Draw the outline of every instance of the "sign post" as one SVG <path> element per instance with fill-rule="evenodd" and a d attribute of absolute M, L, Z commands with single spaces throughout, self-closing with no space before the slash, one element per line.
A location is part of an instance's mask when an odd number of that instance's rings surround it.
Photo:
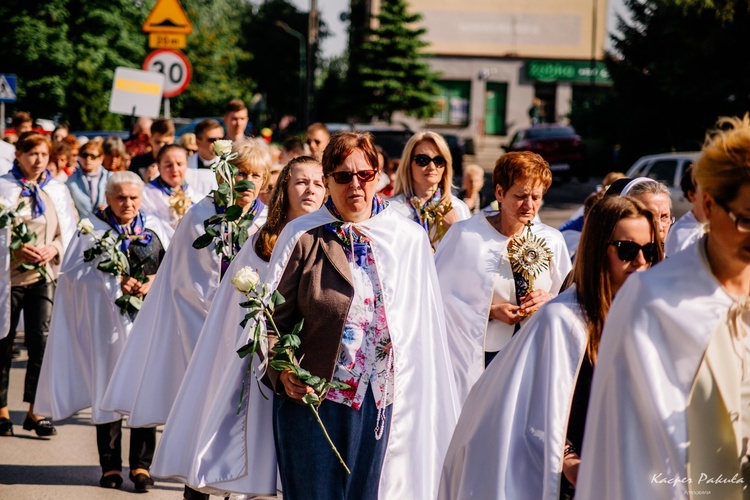
<path fill-rule="evenodd" d="M 113 113 L 134 116 L 146 116 L 158 118 L 164 85 L 164 74 L 150 72 L 124 67 L 117 67 L 115 72 L 111 97 L 108 110 Z"/>
<path fill-rule="evenodd" d="M 193 29 L 191 24 L 186 14 L 178 0 L 158 0 L 158 1 L 142 26 L 142 31 L 149 34 L 149 48 L 159 48 L 180 49 L 186 47 L 186 35 L 192 33 Z"/>
<path fill-rule="evenodd" d="M 0 139 L 4 136 L 5 130 L 5 103 L 12 103 L 16 101 L 17 97 L 17 82 L 16 75 L 12 74 L 0 74 Z"/>
<path fill-rule="evenodd" d="M 169 99 L 178 95 L 185 91 L 190 82 L 192 75 L 192 68 L 190 63 L 186 56 L 181 52 L 169 49 L 157 49 L 149 54 L 142 65 L 143 70 L 162 74 L 164 77 L 164 82 L 163 97 L 165 98 L 164 105 L 164 117 L 170 118 L 170 103 Z"/>

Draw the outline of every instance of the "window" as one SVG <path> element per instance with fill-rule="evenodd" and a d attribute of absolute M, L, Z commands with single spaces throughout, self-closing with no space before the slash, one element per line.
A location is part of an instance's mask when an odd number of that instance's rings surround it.
<path fill-rule="evenodd" d="M 438 112 L 433 118 L 431 122 L 435 124 L 467 126 L 469 122 L 469 110 L 471 81 L 439 81 L 437 85 L 439 90 L 437 101 L 439 108 Z"/>
<path fill-rule="evenodd" d="M 677 168 L 677 160 L 657 160 L 652 165 L 648 172 L 647 177 L 662 182 L 669 186 L 673 186 L 675 182 L 675 176 Z"/>

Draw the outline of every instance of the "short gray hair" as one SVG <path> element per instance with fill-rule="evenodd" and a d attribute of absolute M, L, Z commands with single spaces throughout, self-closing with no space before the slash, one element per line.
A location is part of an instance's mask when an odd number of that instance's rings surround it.
<path fill-rule="evenodd" d="M 667 186 L 660 182 L 652 179 L 649 179 L 633 184 L 628 190 L 626 186 L 628 196 L 632 196 L 640 199 L 640 195 L 652 194 L 657 195 L 662 194 L 666 196 L 669 201 L 671 209 L 672 204 L 670 191 Z"/>
<path fill-rule="evenodd" d="M 106 185 L 106 194 L 111 194 L 117 190 L 121 186 L 126 184 L 137 185 L 142 192 L 144 185 L 144 183 L 140 176 L 130 171 L 119 171 L 112 174 Z"/>

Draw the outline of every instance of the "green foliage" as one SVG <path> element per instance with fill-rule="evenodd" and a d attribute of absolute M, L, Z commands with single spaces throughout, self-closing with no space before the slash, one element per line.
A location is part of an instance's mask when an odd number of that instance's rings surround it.
<path fill-rule="evenodd" d="M 228 101 L 237 98 L 249 104 L 254 91 L 254 82 L 243 69 L 251 59 L 251 55 L 240 46 L 241 23 L 250 6 L 241 0 L 180 0 L 193 26 L 194 32 L 187 37 L 187 47 L 184 51 L 190 60 L 193 70 L 192 80 L 186 91 L 171 101 L 173 114 L 177 116 L 218 116 Z"/>
<path fill-rule="evenodd" d="M 354 89 L 363 99 L 358 106 L 365 118 L 373 117 L 390 120 L 394 112 L 401 111 L 409 115 L 424 119 L 434 116 L 438 109 L 435 98 L 438 92 L 436 85 L 438 74 L 431 71 L 426 59 L 427 55 L 423 51 L 429 44 L 421 39 L 427 31 L 414 26 L 421 20 L 421 16 L 407 12 L 407 2 L 403 0 L 383 0 L 380 5 L 380 11 L 377 17 L 377 26 L 371 30 L 361 49 L 352 52 L 356 59 L 350 57 L 350 73 L 355 73 L 352 77 L 352 84 L 357 85 L 360 81 L 363 88 L 361 92 Z"/>
<path fill-rule="evenodd" d="M 694 150 L 700 147 L 706 130 L 712 127 L 719 115 L 743 115 L 750 107 L 750 66 L 738 62 L 737 55 L 744 45 L 750 25 L 750 14 L 747 0 L 732 2 L 732 16 L 722 16 L 707 7 L 705 2 L 666 0 L 627 0 L 626 4 L 632 14 L 632 21 L 619 20 L 618 34 L 612 37 L 616 51 L 607 62 L 614 84 L 612 99 L 613 119 L 626 157 L 630 160 L 643 154 L 674 150 Z"/>

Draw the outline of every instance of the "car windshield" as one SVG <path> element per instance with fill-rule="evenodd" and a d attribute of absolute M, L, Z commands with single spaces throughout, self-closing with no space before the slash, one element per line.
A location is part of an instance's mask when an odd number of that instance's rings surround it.
<path fill-rule="evenodd" d="M 562 127 L 541 127 L 528 129 L 525 134 L 527 139 L 546 139 L 551 138 L 574 137 L 576 134 L 573 128 L 561 126 Z"/>

